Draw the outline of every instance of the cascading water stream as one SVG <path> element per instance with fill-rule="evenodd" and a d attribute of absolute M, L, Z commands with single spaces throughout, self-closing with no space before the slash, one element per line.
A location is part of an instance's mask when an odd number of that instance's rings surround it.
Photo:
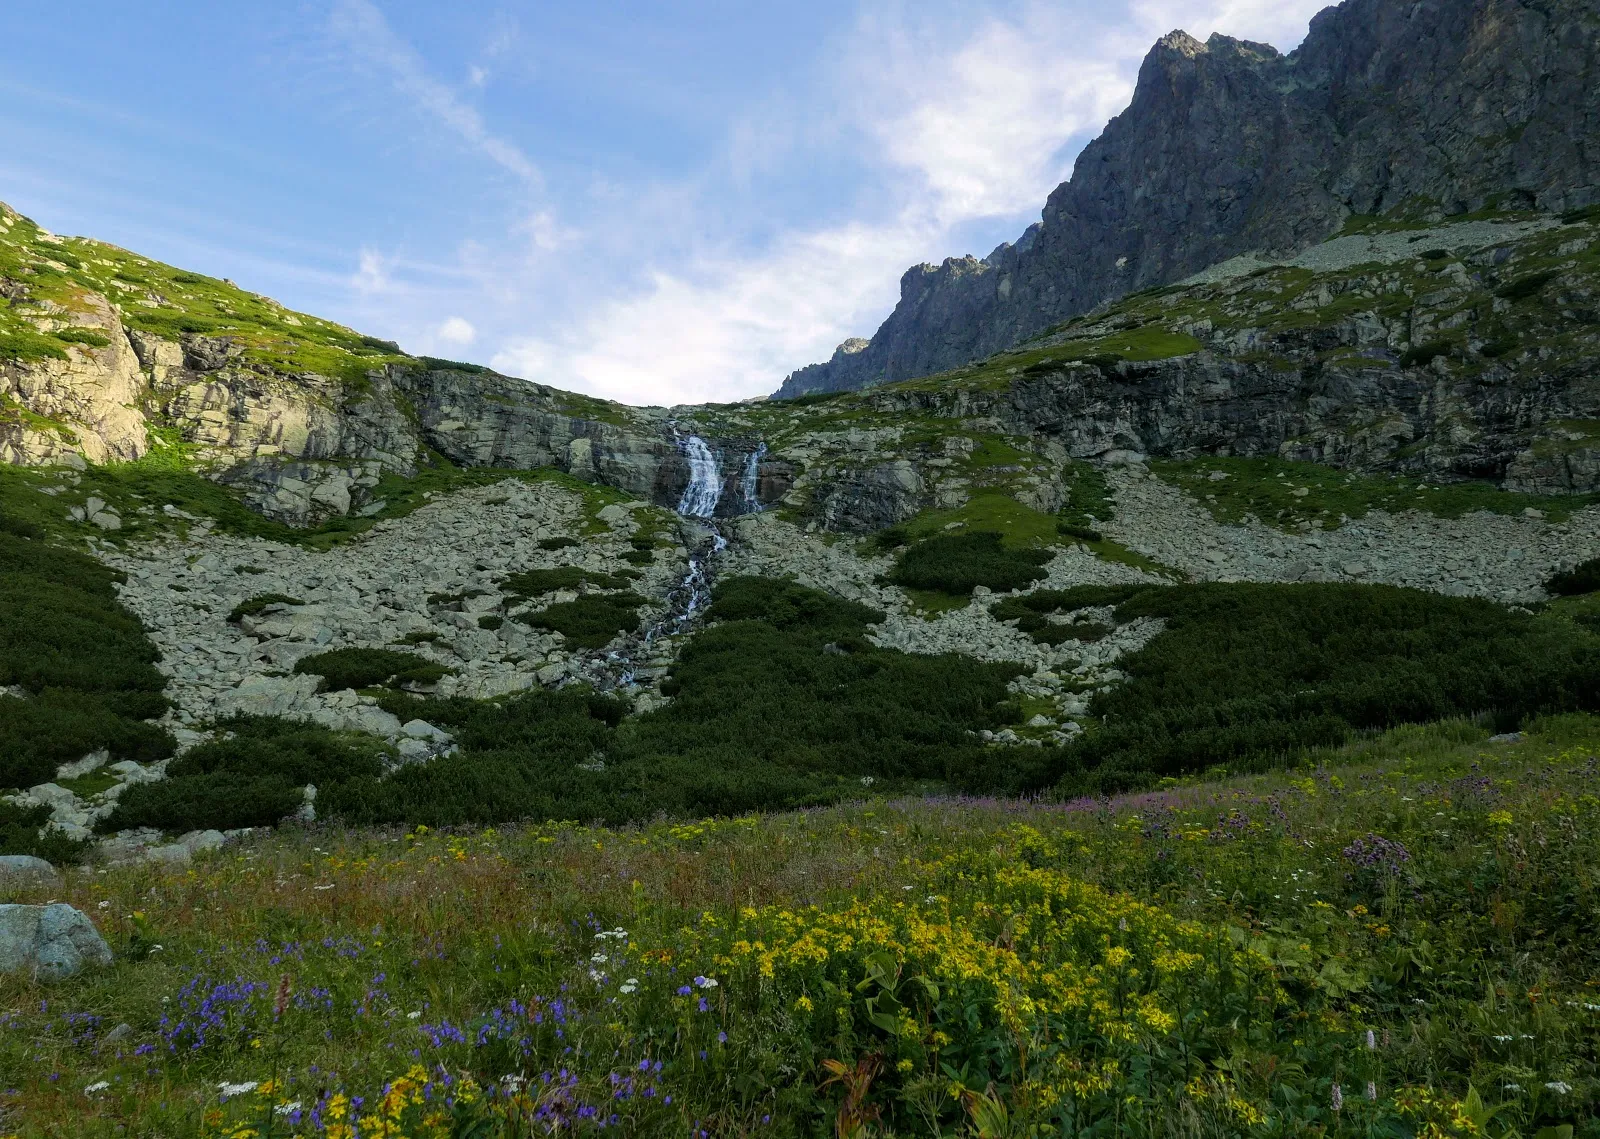
<path fill-rule="evenodd" d="M 748 458 L 741 482 L 741 493 L 745 510 L 752 513 L 759 512 L 762 508 L 758 498 L 759 466 L 767 451 L 767 445 L 762 441 Z"/>
<path fill-rule="evenodd" d="M 681 436 L 674 427 L 673 436 L 689 467 L 689 480 L 679 500 L 677 514 L 702 524 L 709 532 L 709 538 L 690 551 L 688 571 L 678 585 L 667 595 L 667 613 L 647 629 L 639 640 L 606 655 L 615 687 L 630 687 L 635 684 L 635 657 L 651 647 L 658 638 L 674 636 L 689 629 L 709 601 L 713 582 L 712 562 L 729 545 L 714 517 L 722 498 L 724 481 L 719 460 L 709 444 L 698 435 Z M 740 500 L 734 513 L 754 513 L 762 509 L 757 496 L 760 462 L 767 452 L 764 442 L 746 459 L 739 486 Z"/>
<path fill-rule="evenodd" d="M 705 441 L 696 434 L 678 441 L 690 467 L 690 480 L 680 500 L 678 512 L 682 516 L 708 519 L 712 518 L 721 496 L 722 482 L 718 461 Z"/>

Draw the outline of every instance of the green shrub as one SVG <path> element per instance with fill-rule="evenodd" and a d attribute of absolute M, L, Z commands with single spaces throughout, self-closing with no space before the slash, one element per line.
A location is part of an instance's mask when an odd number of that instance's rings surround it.
<path fill-rule="evenodd" d="M 1114 514 L 1114 507 L 1108 483 L 1103 470 L 1088 463 L 1074 462 L 1064 471 L 1063 482 L 1069 500 L 1060 515 L 1058 526 L 1080 527 L 1089 531 L 1097 531 L 1097 526 L 1111 520 Z"/>
<path fill-rule="evenodd" d="M 319 789 L 318 808 L 358 822 L 486 823 L 526 817 L 629 821 L 655 816 L 720 814 L 823 802 L 881 787 L 947 787 L 971 791 L 1039 787 L 1048 776 L 1053 749 L 988 749 L 971 734 L 1012 714 L 1004 687 L 1019 667 L 983 664 L 956 656 L 927 657 L 874 648 L 863 635 L 881 613 L 789 582 L 737 577 L 720 584 L 708 616 L 716 623 L 691 640 L 673 671 L 674 701 L 664 709 L 624 722 L 620 702 L 573 688 L 525 693 L 501 704 L 419 699 L 396 693 L 379 698 L 388 711 L 448 727 L 461 747 L 457 754 L 400 770 L 385 779 L 360 778 Z"/>
<path fill-rule="evenodd" d="M 49 358 L 64 360 L 68 358 L 64 349 L 51 338 L 26 330 L 0 331 L 0 359 L 22 363 Z"/>
<path fill-rule="evenodd" d="M 212 828 L 221 830 L 273 825 L 294 812 L 303 801 L 303 789 L 279 775 L 264 775 L 227 770 L 156 783 L 134 785 L 124 792 L 113 814 L 97 825 L 105 831 L 137 827 L 153 827 L 169 833 Z"/>
<path fill-rule="evenodd" d="M 556 568 L 528 570 L 507 577 L 501 584 L 501 590 L 511 597 L 530 598 L 559 590 L 576 590 L 585 586 L 596 589 L 626 589 L 631 582 L 630 578 L 575 566 L 561 566 Z"/>
<path fill-rule="evenodd" d="M 538 612 L 521 615 L 518 619 L 531 626 L 560 633 L 575 647 L 597 649 L 607 644 L 618 634 L 635 630 L 638 625 L 638 608 L 646 604 L 646 599 L 629 591 L 619 593 L 586 595 L 573 601 L 554 604 Z"/>
<path fill-rule="evenodd" d="M 1571 570 L 1555 574 L 1546 583 L 1545 587 L 1549 592 L 1563 596 L 1573 596 L 1600 591 L 1600 558 L 1592 558 L 1578 565 Z"/>
<path fill-rule="evenodd" d="M 876 532 L 868 541 L 869 547 L 879 552 L 889 552 L 911 544 L 914 539 L 905 525 L 893 525 Z"/>
<path fill-rule="evenodd" d="M 27 787 L 54 780 L 57 767 L 104 748 L 117 760 L 129 759 L 146 764 L 170 756 L 173 746 L 170 736 L 156 725 L 142 722 L 137 712 L 160 714 L 165 705 L 158 694 L 147 694 L 153 705 L 138 708 L 123 694 L 89 693 L 51 687 L 30 700 L 0 696 L 0 789 Z"/>
<path fill-rule="evenodd" d="M 160 656 L 136 619 L 118 604 L 113 586 L 119 575 L 90 557 L 0 529 L 0 686 L 21 686 L 33 699 L 0 698 L 0 788 L 29 786 L 53 778 L 56 765 L 104 748 L 116 758 L 147 762 L 170 755 L 173 742 L 163 730 L 139 721 L 160 716 L 167 706 L 162 694 L 166 680 L 154 666 Z"/>
<path fill-rule="evenodd" d="M 227 619 L 229 623 L 237 623 L 244 617 L 257 615 L 273 604 L 283 604 L 297 606 L 305 604 L 302 600 L 278 593 L 268 593 L 253 597 L 239 603 L 230 613 Z"/>
<path fill-rule="evenodd" d="M 484 614 L 479 617 L 477 623 L 479 628 L 488 631 L 495 631 L 501 628 L 504 623 L 504 616 L 497 614 Z"/>
<path fill-rule="evenodd" d="M 936 591 L 953 595 L 969 595 L 975 587 L 981 585 L 997 591 L 1008 591 L 1023 588 L 1046 575 L 1043 567 L 1054 556 L 1050 550 L 1012 550 L 1002 546 L 1002 534 L 992 531 L 975 531 L 965 533 L 941 535 L 918 542 L 905 551 L 888 577 L 891 582 L 909 588 Z"/>
<path fill-rule="evenodd" d="M 1108 790 L 1139 785 L 1160 776 L 1225 765 L 1231 770 L 1341 742 L 1358 730 L 1484 714 L 1506 729 L 1535 714 L 1590 709 L 1600 705 L 1600 639 L 1554 617 L 1534 618 L 1480 599 L 1456 598 L 1386 586 L 1320 584 L 1278 585 L 1210 584 L 1144 589 L 1119 605 L 1118 618 L 1163 617 L 1168 626 L 1142 650 L 1118 662 L 1130 679 L 1096 696 L 1089 711 L 1102 723 L 1069 749 L 1064 791 Z"/>
<path fill-rule="evenodd" d="M 333 691 L 369 688 L 387 684 L 434 683 L 448 672 L 443 666 L 410 653 L 387 649 L 359 648 L 344 648 L 313 655 L 300 659 L 293 668 L 296 673 L 319 676 L 323 679 L 318 691 Z"/>
<path fill-rule="evenodd" d="M 382 699 L 386 709 L 404 718 L 418 717 L 451 730 L 461 749 L 455 754 L 401 769 L 387 778 L 359 777 L 319 787 L 318 810 L 353 823 L 421 822 L 432 826 L 495 823 L 524 818 L 589 819 L 648 816 L 649 805 L 631 804 L 613 793 L 607 773 L 578 767 L 607 751 L 625 709 L 621 702 L 571 688 L 558 691 L 532 691 L 498 704 L 459 700 L 422 700 L 396 693 Z"/>
<path fill-rule="evenodd" d="M 58 330 L 50 334 L 56 339 L 66 343 L 83 345 L 98 348 L 106 347 L 111 343 L 110 339 L 96 330 L 77 327 L 70 327 Z"/>
<path fill-rule="evenodd" d="M 1063 521 L 1057 524 L 1058 533 L 1064 536 L 1071 537 L 1086 542 L 1098 542 L 1103 540 L 1104 536 L 1099 530 L 1086 526 Z"/>
<path fill-rule="evenodd" d="M 430 371 L 453 371 L 471 374 L 494 374 L 492 369 L 481 365 L 425 356 L 417 359 Z"/>
<path fill-rule="evenodd" d="M 1539 292 L 1550 282 L 1559 276 L 1559 271 L 1547 270 L 1520 277 L 1495 290 L 1497 296 L 1508 300 L 1517 301 L 1529 298 Z"/>
<path fill-rule="evenodd" d="M 1087 585 L 1064 590 L 1043 590 L 1017 597 L 1004 598 L 990 607 L 991 616 L 1003 621 L 1015 621 L 1018 629 L 1029 634 L 1036 642 L 1054 645 L 1070 640 L 1089 641 L 1098 640 L 1111 630 L 1105 626 L 1089 623 L 1067 625 L 1051 622 L 1048 617 L 1087 608 L 1119 605 L 1140 592 L 1151 587 L 1142 585 L 1102 586 Z"/>
<path fill-rule="evenodd" d="M 577 539 L 567 536 L 558 536 L 539 540 L 538 545 L 542 550 L 553 551 L 576 547 L 581 544 Z"/>
<path fill-rule="evenodd" d="M 298 809 L 305 784 L 324 786 L 362 778 L 376 778 L 383 770 L 388 749 L 375 738 L 335 732 L 317 725 L 263 717 L 239 717 L 219 724 L 222 735 L 194 748 L 169 764 L 167 781 L 130 787 L 122 796 L 115 811 L 98 825 L 103 832 L 147 825 L 170 831 L 206 828 L 226 829 L 271 824 Z"/>
<path fill-rule="evenodd" d="M 1436 358 L 1448 355 L 1452 349 L 1450 343 L 1445 341 L 1434 341 L 1410 348 L 1401 354 L 1399 361 L 1400 367 L 1425 367 Z"/>
<path fill-rule="evenodd" d="M 30 855 L 44 859 L 54 864 L 75 863 L 81 860 L 88 847 L 87 841 L 73 840 L 54 828 L 41 831 L 48 822 L 51 811 L 49 807 L 23 808 L 0 801 L 0 855 Z"/>

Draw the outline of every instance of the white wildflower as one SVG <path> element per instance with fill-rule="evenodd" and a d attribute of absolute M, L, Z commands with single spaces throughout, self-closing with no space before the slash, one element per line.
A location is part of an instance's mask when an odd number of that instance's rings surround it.
<path fill-rule="evenodd" d="M 1546 1089 L 1556 1092 L 1559 1095 L 1568 1095 L 1572 1090 L 1572 1085 L 1564 1081 L 1558 1080 L 1549 1082 L 1544 1085 Z"/>
<path fill-rule="evenodd" d="M 416 1010 L 407 1013 L 407 1018 L 413 1020 L 421 1019 L 422 1014 L 420 1010 Z"/>
<path fill-rule="evenodd" d="M 290 1115 L 301 1110 L 302 1105 L 301 1101 L 297 1100 L 277 1105 L 274 1110 L 277 1115 L 284 1116 Z"/>
<path fill-rule="evenodd" d="M 718 983 L 716 979 L 704 976 L 698 976 L 694 978 L 694 984 L 701 988 L 707 989 L 716 987 Z"/>
<path fill-rule="evenodd" d="M 223 1097 L 228 1098 L 244 1094 L 254 1090 L 258 1087 L 258 1081 L 248 1081 L 237 1083 L 231 1083 L 224 1081 L 217 1085 Z"/>
<path fill-rule="evenodd" d="M 630 995 L 638 990 L 638 979 L 629 977 L 620 985 L 620 992 L 625 995 Z"/>
<path fill-rule="evenodd" d="M 84 1094 L 95 1094 L 109 1089 L 111 1083 L 107 1080 L 100 1080 L 89 1085 L 84 1088 Z"/>

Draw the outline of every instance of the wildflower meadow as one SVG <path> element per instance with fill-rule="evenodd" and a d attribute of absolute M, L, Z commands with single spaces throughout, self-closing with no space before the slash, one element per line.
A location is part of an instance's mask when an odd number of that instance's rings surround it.
<path fill-rule="evenodd" d="M 611 1134 L 681 1136 L 1521 1136 L 1536 1139 L 1600 1136 L 1600 719 L 1567 715 L 1507 740 L 1466 721 L 1376 734 L 1272 774 L 1232 777 L 1220 771 L 1137 795 L 1066 802 L 890 798 L 772 815 L 608 829 L 556 823 L 477 831 L 301 829 L 265 834 L 178 868 L 77 868 L 53 896 L 92 913 L 117 952 L 116 966 L 52 985 L 8 978 L 0 989 L 0 1135 L 362 1139 Z"/>

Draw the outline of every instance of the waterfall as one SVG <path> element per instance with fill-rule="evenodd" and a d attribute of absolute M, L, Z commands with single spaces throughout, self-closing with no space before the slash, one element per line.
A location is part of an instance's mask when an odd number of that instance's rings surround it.
<path fill-rule="evenodd" d="M 677 512 L 683 516 L 708 519 L 713 516 L 721 495 L 722 481 L 718 462 L 706 442 L 696 434 L 680 441 L 690 469 L 690 480 L 680 500 Z"/>
<path fill-rule="evenodd" d="M 767 446 L 763 441 L 748 458 L 741 482 L 741 493 L 745 510 L 752 513 L 760 512 L 762 508 L 757 496 L 760 462 L 767 452 Z"/>
<path fill-rule="evenodd" d="M 687 461 L 690 477 L 677 505 L 677 513 L 687 519 L 704 520 L 704 530 L 689 554 L 687 572 L 666 598 L 667 611 L 640 634 L 630 637 L 624 646 L 607 654 L 604 663 L 597 662 L 595 680 L 603 689 L 635 687 L 636 683 L 636 657 L 648 653 L 658 638 L 675 636 L 692 629 L 711 599 L 715 560 L 730 544 L 714 517 L 722 496 L 723 478 L 718 459 L 706 441 L 698 435 L 681 435 L 673 423 L 671 435 Z M 732 510 L 736 514 L 760 512 L 761 505 L 757 497 L 760 464 L 768 449 L 763 442 L 745 460 L 739 483 L 739 500 Z"/>

